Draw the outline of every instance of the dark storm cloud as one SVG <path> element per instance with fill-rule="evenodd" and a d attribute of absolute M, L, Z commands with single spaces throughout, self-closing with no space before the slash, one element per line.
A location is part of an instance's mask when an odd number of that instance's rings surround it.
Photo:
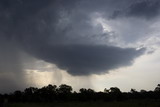
<path fill-rule="evenodd" d="M 126 48 L 126 49 L 118 47 L 102 45 L 96 43 L 96 39 L 93 37 L 104 35 L 102 26 L 100 25 L 93 26 L 93 24 L 90 20 L 94 17 L 91 16 L 96 12 L 105 11 L 107 10 L 107 6 L 112 7 L 107 4 L 112 3 L 110 0 L 106 1 L 102 0 L 94 0 L 93 3 L 97 8 L 98 9 L 94 9 L 90 0 L 84 0 L 80 1 L 76 0 L 30 0 L 1 0 L 0 3 L 0 24 L 1 22 L 0 28 L 1 36 L 10 41 L 15 42 L 18 48 L 23 50 L 40 59 L 56 64 L 60 68 L 65 70 L 69 73 L 73 75 L 79 75 L 100 74 L 109 70 L 129 65 L 133 62 L 134 59 L 142 54 L 144 50 L 136 50 L 133 48 Z M 83 9 L 83 4 L 86 4 L 84 8 Z M 98 2 L 98 6 L 96 5 Z"/>
<path fill-rule="evenodd" d="M 49 62 L 55 63 L 58 67 L 68 71 L 70 74 L 75 75 L 83 75 L 96 74 L 100 74 L 109 70 L 117 68 L 123 66 L 130 65 L 134 59 L 135 58 L 143 53 L 144 51 L 143 49 L 139 50 L 136 50 L 132 48 L 128 48 L 126 49 L 115 47 L 109 46 L 91 45 L 93 46 L 85 45 L 66 45 L 62 46 L 58 45 L 60 46 L 51 46 L 53 47 L 48 46 L 44 46 L 44 52 L 41 52 L 41 48 L 37 53 L 35 53 L 39 58 L 43 58 L 45 60 Z"/>
<path fill-rule="evenodd" d="M 124 16 L 129 17 L 138 17 L 146 19 L 150 19 L 154 18 L 159 15 L 160 9 L 160 1 L 158 0 L 138 0 L 140 1 L 135 1 L 135 2 L 128 5 L 127 7 L 117 10 L 114 11 L 111 18 L 114 18 L 112 19 Z"/>
<path fill-rule="evenodd" d="M 147 19 L 149 19 L 154 17 L 158 15 L 160 10 L 160 1 L 158 0 L 153 1 L 155 0 L 148 1 L 150 0 L 144 0 L 146 1 L 138 2 L 130 6 L 130 11 L 129 9 L 128 15 L 131 16 L 143 17 Z"/>

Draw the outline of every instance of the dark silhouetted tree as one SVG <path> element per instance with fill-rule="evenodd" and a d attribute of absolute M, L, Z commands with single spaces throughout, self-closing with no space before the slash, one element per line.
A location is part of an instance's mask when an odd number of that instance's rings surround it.
<path fill-rule="evenodd" d="M 82 88 L 78 91 L 82 94 L 92 94 L 96 92 L 94 90 L 89 88 L 89 89 Z"/>
<path fill-rule="evenodd" d="M 68 85 L 64 84 L 63 84 L 58 87 L 60 88 L 57 88 L 58 99 L 61 100 L 66 101 L 72 99 L 71 97 L 72 91 L 72 87 Z"/>
<path fill-rule="evenodd" d="M 109 93 L 110 90 L 106 88 L 104 89 L 104 93 Z"/>
<path fill-rule="evenodd" d="M 156 92 L 160 92 L 160 84 L 158 84 L 156 88 L 153 90 Z"/>
<path fill-rule="evenodd" d="M 79 90 L 80 94 L 80 99 L 81 101 L 85 101 L 94 100 L 95 98 L 95 91 L 94 90 L 89 88 L 89 89 L 82 88 Z"/>
<path fill-rule="evenodd" d="M 33 95 L 38 89 L 39 88 L 31 87 L 30 88 L 26 88 L 24 91 L 24 94 L 29 95 Z"/>
<path fill-rule="evenodd" d="M 78 91 L 80 92 L 73 92 L 72 94 L 72 87 L 68 85 L 64 84 L 63 84 L 58 87 L 55 85 L 48 84 L 50 85 L 46 86 L 45 86 L 41 88 L 30 87 L 21 92 L 22 91 L 15 91 L 14 93 L 8 94 L 0 94 L 0 99 L 1 105 L 6 101 L 8 100 L 10 102 L 41 102 L 66 101 L 116 101 L 137 99 L 135 100 L 144 99 L 157 99 L 158 102 L 160 99 L 160 84 L 158 84 L 154 91 L 150 91 L 142 90 L 139 92 L 132 88 L 130 92 L 121 92 L 119 88 L 115 87 L 111 87 L 108 91 L 105 87 L 104 92 L 96 92 L 92 89 L 88 89 L 82 88 Z"/>
<path fill-rule="evenodd" d="M 60 85 L 57 91 L 58 91 L 58 93 L 70 94 L 72 91 L 72 87 L 68 85 L 64 84 Z"/>
<path fill-rule="evenodd" d="M 120 89 L 116 87 L 111 87 L 109 90 L 110 93 L 121 93 Z"/>
<path fill-rule="evenodd" d="M 38 90 L 38 88 L 32 87 L 28 88 L 27 87 L 24 91 L 24 94 L 26 101 L 34 101 L 36 99 L 36 95 L 35 94 Z"/>
<path fill-rule="evenodd" d="M 109 93 L 111 96 L 109 97 L 113 100 L 122 100 L 123 99 L 122 96 L 120 89 L 116 87 L 112 87 L 109 89 Z"/>
<path fill-rule="evenodd" d="M 139 91 L 141 92 L 139 93 L 146 93 L 147 91 L 143 89 Z"/>
<path fill-rule="evenodd" d="M 45 86 L 40 89 L 37 89 L 39 90 L 35 93 L 41 97 L 40 100 L 45 101 L 51 101 L 56 99 L 57 93 L 57 86 L 55 85 L 48 84 L 50 85 L 46 86 Z"/>
<path fill-rule="evenodd" d="M 136 89 L 131 89 L 130 92 L 133 93 L 137 93 Z"/>
<path fill-rule="evenodd" d="M 17 102 L 22 101 L 23 101 L 23 95 L 24 93 L 18 90 L 14 92 L 13 95 L 13 97 L 14 95 L 13 100 Z"/>

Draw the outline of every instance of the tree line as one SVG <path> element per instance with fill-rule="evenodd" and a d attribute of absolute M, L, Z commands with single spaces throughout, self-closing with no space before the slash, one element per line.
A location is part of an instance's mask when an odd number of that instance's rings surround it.
<path fill-rule="evenodd" d="M 12 102 L 45 102 L 64 101 L 119 101 L 135 99 L 160 99 L 160 84 L 158 84 L 156 88 L 152 91 L 148 91 L 144 90 L 139 91 L 139 92 L 132 88 L 130 92 L 121 92 L 119 88 L 115 87 L 110 87 L 112 88 L 108 89 L 105 88 L 103 92 L 97 92 L 92 89 L 81 88 L 79 91 L 80 92 L 73 91 L 72 87 L 68 85 L 64 84 L 63 84 L 58 87 L 59 86 L 49 84 L 48 86 L 45 86 L 41 88 L 31 87 L 27 88 L 23 91 L 18 90 L 12 93 L 8 94 L 0 94 L 0 101 L 2 102 L 7 99 L 7 101 Z"/>

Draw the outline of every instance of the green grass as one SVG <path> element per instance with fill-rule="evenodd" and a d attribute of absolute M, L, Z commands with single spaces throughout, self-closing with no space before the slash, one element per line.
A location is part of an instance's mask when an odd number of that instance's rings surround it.
<path fill-rule="evenodd" d="M 131 100 L 129 101 L 113 102 L 64 102 L 48 103 L 13 103 L 8 105 L 8 107 L 160 107 L 160 99 L 159 101 L 157 100 Z"/>

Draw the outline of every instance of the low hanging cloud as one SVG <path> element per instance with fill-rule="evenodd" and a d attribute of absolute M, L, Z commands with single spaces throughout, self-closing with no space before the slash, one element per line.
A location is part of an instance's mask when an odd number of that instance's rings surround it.
<path fill-rule="evenodd" d="M 144 49 L 137 50 L 133 48 L 126 48 L 118 47 L 107 45 L 103 45 L 95 42 L 97 41 L 99 42 L 97 38 L 92 38 L 95 36 L 99 37 L 100 35 L 104 35 L 103 28 L 101 25 L 93 25 L 91 20 L 96 12 L 102 11 L 106 10 L 105 5 L 102 9 L 101 5 L 97 6 L 101 9 L 97 10 L 91 9 L 94 7 L 88 7 L 88 11 L 84 11 L 82 6 L 83 2 L 88 4 L 90 0 L 80 2 L 76 0 L 44 0 L 13 0 L 0 0 L 0 15 L 1 21 L 0 30 L 1 36 L 7 40 L 15 43 L 17 48 L 26 52 L 35 57 L 54 64 L 60 68 L 65 70 L 69 73 L 73 75 L 85 75 L 106 73 L 107 71 L 132 64 L 135 58 L 143 54 Z M 111 2 L 110 0 L 108 1 L 100 0 L 102 1 L 98 3 L 106 4 Z M 97 0 L 94 2 L 98 2 Z"/>
<path fill-rule="evenodd" d="M 96 74 L 100 74 L 112 69 L 115 69 L 120 67 L 125 66 L 131 65 L 134 59 L 144 53 L 144 49 L 138 50 L 133 49 L 135 48 L 127 48 L 127 49 L 109 46 L 95 45 L 65 45 L 59 46 L 61 45 L 58 46 L 48 46 L 44 47 L 44 49 L 45 53 L 42 53 L 41 50 L 37 50 L 37 53 L 35 53 L 38 57 L 43 59 L 46 61 L 51 62 L 55 64 L 60 68 L 65 70 L 69 73 L 73 75 L 83 75 Z"/>

